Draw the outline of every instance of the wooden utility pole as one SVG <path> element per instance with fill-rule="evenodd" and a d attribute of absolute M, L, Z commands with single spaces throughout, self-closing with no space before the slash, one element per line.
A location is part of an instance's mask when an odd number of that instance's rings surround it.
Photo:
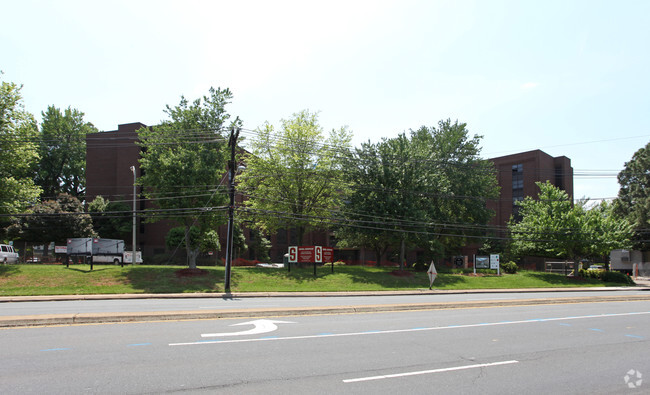
<path fill-rule="evenodd" d="M 236 172 L 236 162 L 235 157 L 237 141 L 241 129 L 232 127 L 229 142 L 229 146 L 231 150 L 231 157 L 229 163 L 229 197 L 228 216 L 229 214 L 228 222 L 226 246 L 225 269 L 225 282 L 224 289 L 226 293 L 231 293 L 230 284 L 233 249 L 234 219 L 235 193 L 234 179 Z"/>

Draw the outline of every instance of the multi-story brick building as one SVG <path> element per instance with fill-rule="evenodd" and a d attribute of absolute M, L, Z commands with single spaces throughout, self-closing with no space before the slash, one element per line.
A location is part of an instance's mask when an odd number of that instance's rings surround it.
<path fill-rule="evenodd" d="M 139 166 L 140 148 L 137 144 L 137 130 L 147 126 L 141 123 L 120 124 L 115 131 L 96 133 L 87 135 L 87 166 L 86 171 L 87 193 L 87 201 L 91 201 L 98 195 L 113 201 L 117 200 L 131 202 L 133 198 L 133 174 L 130 168 L 134 165 L 138 178 L 141 174 Z M 538 189 L 535 183 L 549 181 L 573 197 L 573 172 L 570 159 L 564 156 L 553 157 L 539 150 L 535 150 L 489 159 L 495 164 L 500 190 L 500 200 L 488 202 L 488 207 L 495 211 L 495 216 L 491 222 L 498 234 L 504 235 L 503 231 L 511 215 L 517 215 L 517 208 L 515 202 L 527 196 L 537 196 Z M 138 219 L 136 236 L 138 247 L 143 253 L 145 257 L 165 253 L 165 236 L 173 225 L 168 222 L 146 223 Z M 271 237 L 272 248 L 270 252 L 272 261 L 279 261 L 289 245 L 295 245 L 297 237 L 292 229 L 284 229 Z M 352 261 L 374 260 L 374 255 L 369 251 L 349 249 L 338 253 L 337 257 Z M 328 232 L 314 232 L 307 236 L 306 243 L 312 245 L 330 245 L 330 236 Z M 141 190 L 139 186 L 137 192 L 137 210 L 141 211 L 151 207 L 151 203 L 141 197 Z M 471 256 L 478 246 L 468 246 L 460 253 Z M 222 236 L 222 245 L 225 245 L 225 227 L 218 231 Z M 245 235 L 250 242 L 251 233 L 245 229 Z M 249 252 L 244 258 L 254 258 Z"/>
<path fill-rule="evenodd" d="M 540 150 L 529 151 L 490 159 L 494 164 L 500 188 L 500 197 L 498 201 L 489 203 L 488 207 L 495 211 L 495 216 L 490 223 L 499 229 L 504 229 L 511 216 L 518 217 L 516 202 L 522 200 L 528 196 L 536 197 L 539 191 L 536 182 L 544 182 L 549 181 L 557 187 L 567 192 L 568 196 L 573 197 L 573 172 L 570 159 L 565 156 L 553 157 Z"/>

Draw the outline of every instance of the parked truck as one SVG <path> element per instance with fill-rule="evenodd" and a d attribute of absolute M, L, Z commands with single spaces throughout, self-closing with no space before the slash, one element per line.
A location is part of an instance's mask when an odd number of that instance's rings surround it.
<path fill-rule="evenodd" d="M 71 238 L 67 240 L 66 253 L 68 260 L 82 260 L 91 264 L 98 263 L 111 263 L 116 264 L 133 263 L 132 255 L 132 251 L 125 251 L 124 244 L 124 240 L 112 239 L 90 238 Z M 142 263 L 142 259 L 141 252 L 136 251 L 136 263 Z"/>

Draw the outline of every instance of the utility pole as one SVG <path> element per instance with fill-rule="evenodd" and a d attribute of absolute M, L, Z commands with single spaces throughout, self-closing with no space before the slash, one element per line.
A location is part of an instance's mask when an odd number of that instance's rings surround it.
<path fill-rule="evenodd" d="M 133 221 L 132 228 L 132 265 L 136 265 L 136 170 L 135 166 L 131 166 L 130 169 L 133 173 L 133 216 L 132 223 Z M 123 258 L 122 261 L 123 264 Z"/>
<path fill-rule="evenodd" d="M 229 196 L 230 200 L 228 208 L 228 222 L 226 246 L 225 269 L 225 282 L 224 289 L 226 293 L 231 293 L 230 285 L 233 248 L 234 220 L 235 191 L 234 180 L 236 172 L 236 164 L 235 157 L 237 141 L 241 129 L 232 127 L 229 142 L 229 146 L 231 149 L 231 157 L 229 163 Z"/>

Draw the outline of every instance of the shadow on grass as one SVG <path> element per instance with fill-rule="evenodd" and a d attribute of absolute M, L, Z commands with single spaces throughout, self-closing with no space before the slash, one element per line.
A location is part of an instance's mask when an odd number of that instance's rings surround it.
<path fill-rule="evenodd" d="M 330 266 L 322 266 L 317 268 L 317 276 L 315 277 L 313 271 L 313 267 L 292 268 L 290 273 L 285 269 L 275 274 L 279 279 L 295 281 L 297 283 L 312 283 L 318 280 L 327 279 L 331 276 L 333 277 L 345 275 L 354 286 L 355 290 L 359 285 L 361 289 L 365 286 L 372 289 L 403 289 L 428 288 L 430 282 L 426 272 L 420 272 L 406 271 L 398 275 L 392 274 L 397 268 L 382 268 L 359 266 L 335 266 L 333 274 Z M 461 276 L 449 276 L 438 276 L 434 283 L 434 287 L 452 287 L 464 283 L 465 279 Z M 256 269 L 255 270 L 268 272 L 268 269 Z M 341 289 L 342 292 L 347 289 Z"/>
<path fill-rule="evenodd" d="M 601 281 L 596 279 L 580 278 L 569 277 L 562 275 L 552 273 L 540 272 L 527 272 L 526 275 L 532 278 L 546 283 L 552 285 L 572 285 L 591 284 L 606 285 Z"/>
<path fill-rule="evenodd" d="M 78 268 L 72 267 L 67 267 L 66 270 L 77 271 L 75 272 L 86 273 L 99 272 L 103 271 L 111 269 L 107 267 L 91 270 L 89 268 L 86 270 Z"/>
<path fill-rule="evenodd" d="M 132 286 L 136 290 L 145 293 L 180 293 L 203 292 L 223 292 L 224 287 L 223 283 L 224 279 L 223 271 L 213 267 L 208 269 L 206 275 L 202 276 L 179 277 L 176 273 L 181 268 L 177 267 L 156 267 L 136 266 L 121 274 L 122 278 Z"/>
<path fill-rule="evenodd" d="M 11 276 L 20 272 L 20 268 L 16 265 L 0 264 L 0 276 L 7 277 Z"/>

